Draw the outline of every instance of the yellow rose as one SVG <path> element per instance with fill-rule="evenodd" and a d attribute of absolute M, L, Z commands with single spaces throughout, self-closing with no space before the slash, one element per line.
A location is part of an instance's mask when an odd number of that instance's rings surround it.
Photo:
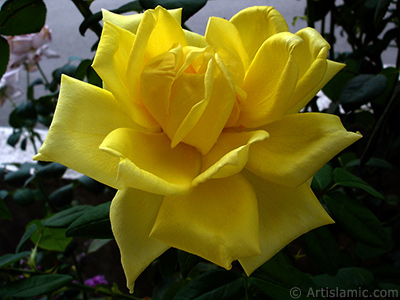
<path fill-rule="evenodd" d="M 329 45 L 314 29 L 306 28 L 294 34 L 290 33 L 283 17 L 271 7 L 253 7 L 241 11 L 229 21 L 219 18 L 210 18 L 205 37 L 182 29 L 180 23 L 181 10 L 169 11 L 159 7 L 141 14 L 121 16 L 103 10 L 104 28 L 93 66 L 103 81 L 105 87 L 99 88 L 66 76 L 62 80 L 59 101 L 48 136 L 35 159 L 58 162 L 118 189 L 110 210 L 112 228 L 121 252 L 122 262 L 131 290 L 138 275 L 156 258 L 169 248 L 174 247 L 198 255 L 229 270 L 234 259 L 239 261 L 248 275 L 294 239 L 314 228 L 333 222 L 318 202 L 307 181 L 332 157 L 362 136 L 344 129 L 338 117 L 326 114 L 297 112 L 344 66 L 326 59 Z"/>

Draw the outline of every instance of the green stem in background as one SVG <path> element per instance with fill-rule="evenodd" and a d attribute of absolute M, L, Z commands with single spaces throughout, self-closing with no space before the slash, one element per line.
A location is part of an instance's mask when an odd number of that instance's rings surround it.
<path fill-rule="evenodd" d="M 398 29 L 397 34 L 397 36 L 395 40 L 395 41 L 397 45 L 397 50 L 398 50 L 396 62 L 396 68 L 399 69 L 400 69 L 400 32 Z M 395 13 L 395 17 L 397 14 L 397 24 L 398 28 L 400 26 L 399 21 L 400 23 L 400 1 L 397 1 L 396 9 Z"/>
<path fill-rule="evenodd" d="M 307 23 L 309 27 L 315 28 L 315 9 L 314 0 L 307 0 Z"/>
<path fill-rule="evenodd" d="M 28 67 L 28 65 L 26 64 L 24 64 L 25 70 L 27 74 L 27 88 L 29 92 L 30 83 L 30 73 Z M 28 91 L 27 94 L 29 98 L 29 93 Z"/>
<path fill-rule="evenodd" d="M 334 43 L 335 45 L 335 19 L 333 11 L 334 8 L 335 10 L 335 7 L 333 6 L 330 11 L 330 21 L 329 38 L 328 43 L 329 43 L 331 47 L 329 51 L 329 58 L 332 60 L 336 59 L 335 58 Z"/>
<path fill-rule="evenodd" d="M 80 267 L 75 255 L 75 253 L 73 253 L 72 256 L 73 261 L 76 271 L 78 278 L 81 283 L 80 285 L 86 286 L 82 283 L 84 283 L 84 281 L 80 271 Z M 83 298 L 85 300 L 89 299 L 85 289 L 80 289 L 82 290 Z"/>
<path fill-rule="evenodd" d="M 17 107 L 16 103 L 12 100 L 13 99 L 7 96 L 6 98 L 8 99 L 14 109 L 15 108 Z"/>
<path fill-rule="evenodd" d="M 35 140 L 34 138 L 35 134 L 32 128 L 31 130 L 30 128 L 29 133 L 29 138 L 33 146 L 35 154 L 36 153 L 38 153 L 38 150 L 35 144 Z"/>
<path fill-rule="evenodd" d="M 123 299 L 130 300 L 140 300 L 143 298 L 139 298 L 134 296 L 127 295 L 109 290 L 98 288 L 91 287 L 86 285 L 76 283 L 72 283 L 68 285 L 68 286 L 72 288 L 78 289 L 83 291 L 90 292 L 103 295 L 105 296 L 109 296 L 113 298 Z"/>
<path fill-rule="evenodd" d="M 36 65 L 45 83 L 46 90 L 47 88 L 48 90 L 49 85 L 50 85 L 48 80 L 47 79 L 46 75 L 44 73 L 38 62 L 37 61 Z"/>
<path fill-rule="evenodd" d="M 82 15 L 85 19 L 93 15 L 93 14 L 89 7 L 90 5 L 90 3 L 86 1 L 82 0 L 71 0 L 78 9 Z M 102 26 L 98 23 L 96 23 L 92 25 L 88 28 L 91 30 L 100 38 L 102 30 Z"/>
<path fill-rule="evenodd" d="M 246 275 L 243 276 L 244 280 L 245 294 L 245 300 L 248 300 L 249 298 L 249 293 L 248 289 L 249 291 L 248 282 L 248 276 Z"/>

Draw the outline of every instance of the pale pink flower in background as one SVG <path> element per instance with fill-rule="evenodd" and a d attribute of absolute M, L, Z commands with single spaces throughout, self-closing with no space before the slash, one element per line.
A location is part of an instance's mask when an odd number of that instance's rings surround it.
<path fill-rule="evenodd" d="M 11 100 L 19 97 L 22 95 L 22 91 L 20 89 L 18 85 L 19 79 L 20 67 L 13 69 L 7 71 L 2 77 L 0 81 L 0 106 L 2 106 L 7 99 L 11 99 Z"/>
<path fill-rule="evenodd" d="M 44 56 L 48 58 L 54 58 L 59 57 L 57 53 L 53 51 L 48 48 L 51 41 L 51 31 L 47 25 L 45 25 L 40 32 L 36 33 L 16 36 L 8 37 L 7 39 L 9 43 L 10 47 L 10 55 L 9 68 L 15 68 L 23 64 L 25 64 L 28 71 L 35 71 L 37 68 L 36 63 Z"/>

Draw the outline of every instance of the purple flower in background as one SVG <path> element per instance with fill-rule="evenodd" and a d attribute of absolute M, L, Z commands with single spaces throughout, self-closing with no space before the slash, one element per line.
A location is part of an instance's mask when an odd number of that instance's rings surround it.
<path fill-rule="evenodd" d="M 84 281 L 84 284 L 88 286 L 95 287 L 98 285 L 105 284 L 103 285 L 108 285 L 108 284 L 107 280 L 106 280 L 104 275 L 97 275 Z"/>

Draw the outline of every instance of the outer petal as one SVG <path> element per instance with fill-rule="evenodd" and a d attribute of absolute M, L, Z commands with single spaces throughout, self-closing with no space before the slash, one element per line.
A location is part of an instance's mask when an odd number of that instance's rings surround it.
<path fill-rule="evenodd" d="M 134 189 L 126 189 L 124 190 L 119 190 L 112 202 L 110 209 L 110 217 L 113 233 L 121 253 L 121 260 L 127 280 L 127 285 L 132 293 L 134 284 L 136 279 L 150 263 L 168 249 L 168 245 L 149 237 L 150 232 L 156 219 L 157 213 L 162 201 L 162 196 L 148 193 Z"/>
<path fill-rule="evenodd" d="M 290 33 L 280 33 L 272 36 L 264 43 L 253 60 L 243 83 L 243 89 L 247 94 L 247 98 L 239 103 L 241 112 L 238 124 L 248 128 L 254 128 L 279 120 L 287 111 L 287 107 L 294 90 L 297 84 L 299 71 L 298 66 L 293 53 L 302 42 L 301 38 Z"/>
<path fill-rule="evenodd" d="M 239 261 L 248 275 L 268 260 L 289 243 L 303 234 L 317 227 L 333 223 L 333 221 L 325 211 L 307 183 L 295 188 L 290 188 L 272 183 L 262 179 L 247 171 L 245 175 L 255 188 L 258 200 L 260 227 L 261 256 L 257 256 L 239 259 Z"/>
<path fill-rule="evenodd" d="M 299 80 L 291 99 L 288 108 L 290 111 L 296 113 L 302 109 L 316 94 L 334 75 L 342 69 L 346 65 L 327 60 L 328 51 L 330 46 L 315 29 L 309 28 L 305 28 L 296 33 L 297 36 L 301 37 L 304 42 L 300 46 L 294 53 L 299 69 Z"/>
<path fill-rule="evenodd" d="M 194 179 L 193 184 L 194 186 L 211 178 L 224 178 L 239 173 L 244 167 L 248 161 L 250 146 L 254 143 L 263 141 L 269 137 L 269 135 L 266 131 L 258 130 L 260 131 L 248 132 L 244 132 L 226 131 L 221 134 L 216 144 L 202 159 L 202 173 Z"/>
<path fill-rule="evenodd" d="M 282 32 L 289 31 L 286 21 L 280 13 L 272 7 L 264 6 L 254 6 L 242 10 L 229 21 L 235 25 L 243 42 L 243 44 L 248 54 L 249 60 L 252 61 L 258 50 L 264 42 L 267 39 L 277 33 Z"/>
<path fill-rule="evenodd" d="M 113 13 L 104 9 L 102 9 L 103 19 L 103 21 L 111 23 L 116 25 L 135 34 L 136 34 L 139 25 L 143 17 L 143 14 L 122 15 Z M 180 8 L 178 9 L 168 10 L 168 11 L 177 21 L 177 22 L 181 23 L 181 19 L 182 9 Z"/>
<path fill-rule="evenodd" d="M 207 41 L 219 55 L 231 74 L 233 81 L 237 86 L 241 86 L 247 68 L 249 64 L 248 55 L 243 45 L 241 38 L 237 29 L 232 23 L 224 19 L 215 17 L 211 17 L 208 23 L 205 36 Z"/>
<path fill-rule="evenodd" d="M 192 193 L 186 196 L 166 196 L 161 206 L 153 229 L 150 236 L 179 249 L 198 255 L 223 267 L 229 269 L 232 261 L 241 258 L 260 254 L 259 243 L 257 201 L 253 188 L 245 178 L 238 174 L 228 178 L 209 180 L 195 188 Z"/>
<path fill-rule="evenodd" d="M 97 53 L 94 60 L 93 67 L 98 74 L 102 79 L 106 88 L 111 91 L 116 98 L 135 122 L 143 127 L 155 130 L 159 129 L 159 126 L 141 103 L 134 101 L 133 97 L 128 88 L 131 84 L 130 80 L 125 76 L 127 71 L 127 57 L 129 57 L 135 38 L 133 34 L 110 23 L 105 22 Z"/>
<path fill-rule="evenodd" d="M 326 63 L 326 70 L 321 80 L 317 85 L 312 87 L 312 89 L 308 88 L 309 91 L 308 94 L 304 95 L 300 93 L 300 83 L 296 88 L 296 92 L 294 92 L 291 102 L 294 106 L 293 105 L 287 113 L 296 113 L 300 111 L 332 78 L 346 65 L 339 63 L 333 61 L 327 60 Z M 308 78 L 304 78 L 304 85 L 310 82 Z M 312 74 L 307 74 L 307 77 L 311 78 Z"/>
<path fill-rule="evenodd" d="M 110 133 L 104 140 L 99 148 L 121 159 L 119 170 L 118 179 L 127 186 L 153 193 L 160 194 L 180 194 L 188 192 L 191 188 L 191 183 L 194 177 L 199 173 L 200 165 L 200 155 L 194 148 L 184 144 L 179 145 L 171 150 L 169 138 L 163 133 L 155 134 L 142 132 L 137 130 L 125 128 L 119 128 Z"/>
<path fill-rule="evenodd" d="M 98 148 L 102 141 L 108 133 L 119 127 L 126 127 L 135 128 L 137 126 L 125 113 L 113 96 L 109 92 L 89 84 L 74 79 L 64 75 L 62 79 L 60 94 L 53 121 L 44 143 L 40 149 L 38 154 L 34 157 L 35 160 L 56 161 L 66 166 L 106 184 L 116 188 L 120 188 L 121 184 L 117 182 L 118 167 L 119 159 L 102 151 Z"/>
<path fill-rule="evenodd" d="M 305 182 L 311 177 L 328 161 L 342 150 L 361 138 L 361 134 L 349 132 L 345 130 L 338 117 L 334 115 L 314 113 L 298 113 L 300 114 L 287 115 L 281 120 L 268 125 L 264 129 L 270 133 L 270 137 L 263 142 L 255 144 L 251 147 L 249 160 L 246 168 L 252 172 L 272 182 L 293 187 L 298 186 Z"/>

